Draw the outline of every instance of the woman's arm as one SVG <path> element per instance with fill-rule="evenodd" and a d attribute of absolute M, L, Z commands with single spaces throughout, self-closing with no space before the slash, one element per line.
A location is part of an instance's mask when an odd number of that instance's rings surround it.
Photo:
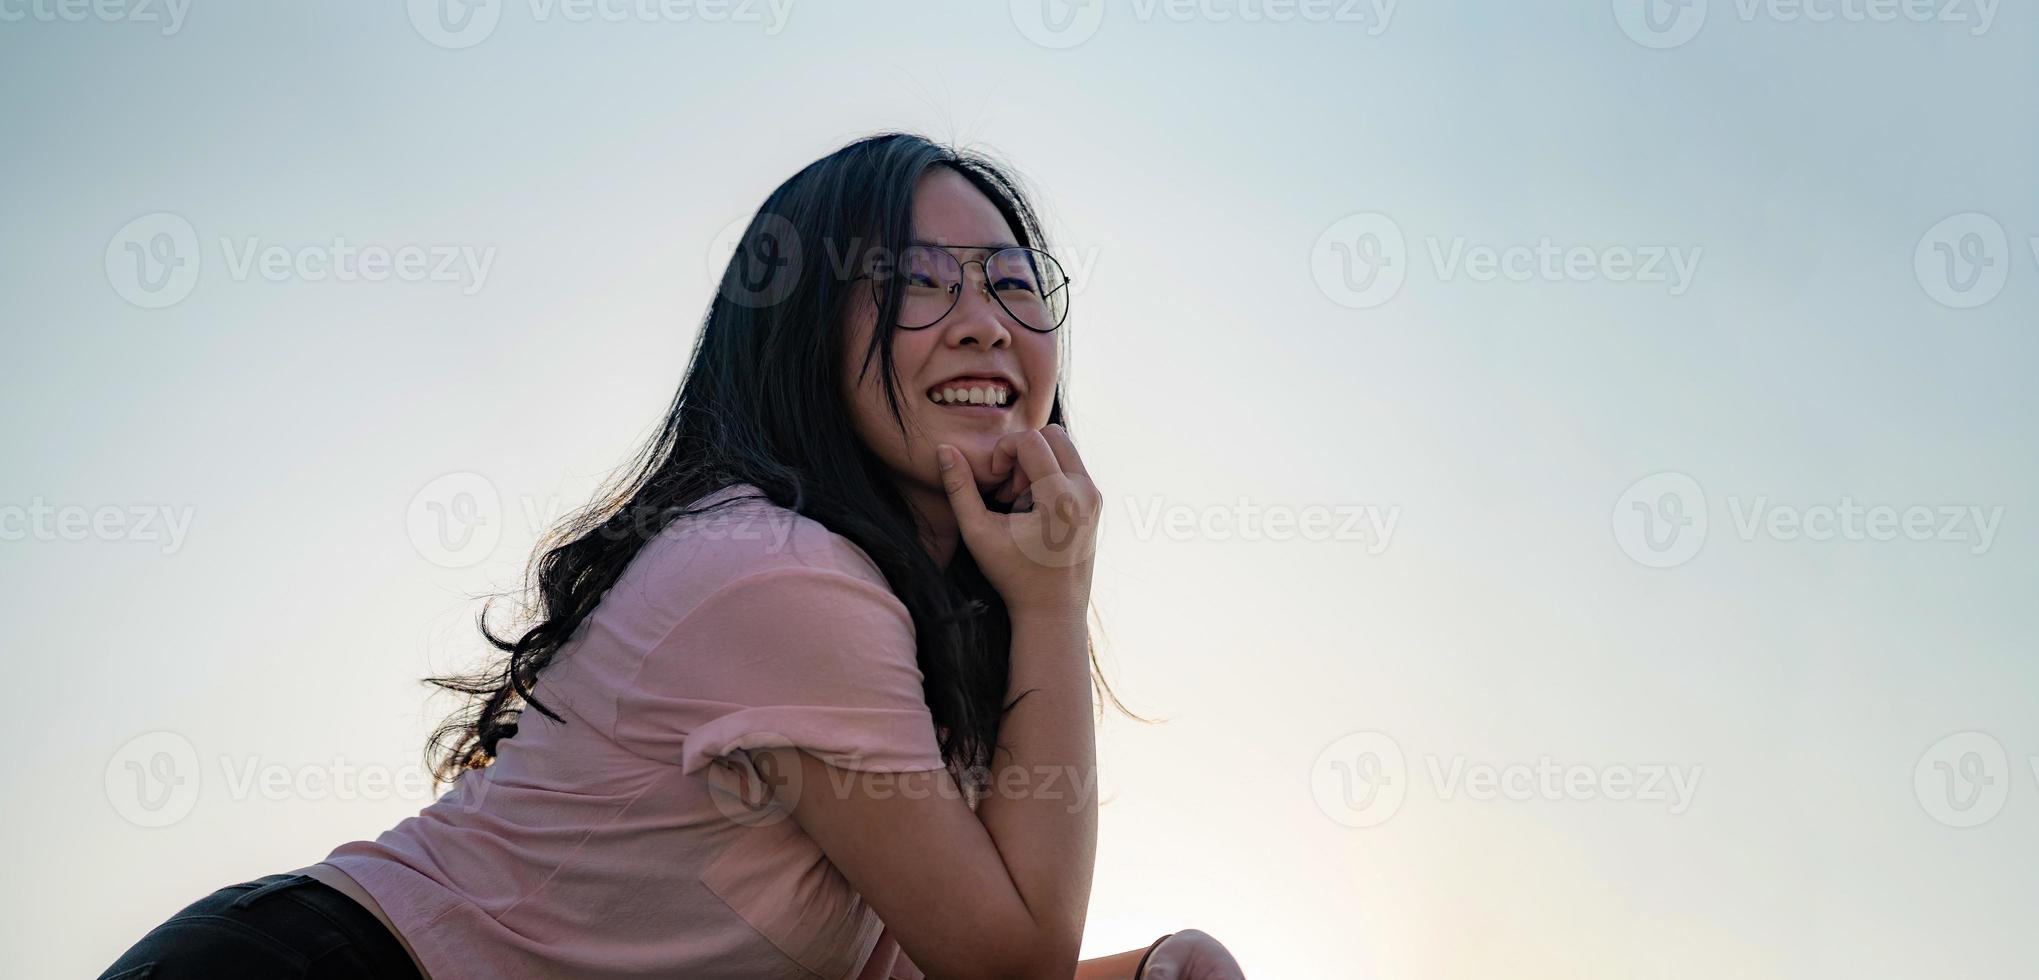
<path fill-rule="evenodd" d="M 1020 896 L 1042 931 L 1056 939 L 1063 963 L 1075 964 L 1085 924 L 1095 856 L 1097 828 L 1095 761 L 1094 707 L 1088 671 L 1088 633 L 1082 606 L 1059 613 L 1013 610 L 1008 702 L 1019 699 L 1003 719 L 998 733 L 1002 756 L 990 768 L 991 782 L 975 813 L 996 841 Z M 1020 861 L 1018 855 L 1055 855 L 1051 860 Z"/>
<path fill-rule="evenodd" d="M 1094 866 L 1096 831 L 1093 710 L 1088 674 L 1087 629 L 1080 612 L 1067 616 L 1014 615 L 1010 688 L 1027 694 L 1008 713 L 1000 730 L 1001 756 L 991 767 L 985 796 L 973 815 L 948 770 L 880 774 L 841 769 L 795 747 L 753 749 L 774 759 L 773 771 L 792 776 L 792 816 L 895 934 L 901 948 L 930 977 L 1070 979 L 1077 964 Z"/>
<path fill-rule="evenodd" d="M 1000 438 L 1001 453 L 1016 460 L 1029 479 L 1034 508 L 1008 515 L 989 513 L 961 452 L 944 452 L 941 473 L 965 545 L 1004 600 L 1012 626 L 1007 701 L 984 798 L 972 813 L 946 770 L 904 773 L 896 780 L 834 767 L 799 748 L 772 748 L 778 772 L 800 775 L 792 816 L 897 936 L 899 944 L 926 973 L 947 979 L 980 978 L 1070 980 L 1078 962 L 1094 867 L 1097 823 L 1095 737 L 1086 618 L 1096 523 L 1102 501 L 1064 432 L 1054 426 Z"/>

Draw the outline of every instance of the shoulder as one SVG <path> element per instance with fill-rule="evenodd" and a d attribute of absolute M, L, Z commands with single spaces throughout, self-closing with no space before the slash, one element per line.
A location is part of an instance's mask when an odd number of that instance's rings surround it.
<path fill-rule="evenodd" d="M 690 503 L 685 509 L 698 512 L 678 517 L 646 543 L 629 572 L 648 597 L 686 606 L 726 590 L 750 591 L 768 583 L 777 591 L 864 591 L 896 603 L 885 576 L 862 548 L 818 521 L 772 502 L 755 485 L 733 484 Z"/>
<path fill-rule="evenodd" d="M 714 507 L 679 519 L 649 542 L 628 572 L 629 595 L 620 609 L 641 611 L 650 627 L 637 631 L 648 652 L 637 683 L 646 690 L 688 690 L 690 697 L 733 703 L 835 704 L 888 698 L 888 692 L 918 692 L 922 677 L 917 664 L 916 625 L 875 564 L 860 547 L 817 521 L 772 503 L 754 488 L 741 484 L 701 498 Z"/>

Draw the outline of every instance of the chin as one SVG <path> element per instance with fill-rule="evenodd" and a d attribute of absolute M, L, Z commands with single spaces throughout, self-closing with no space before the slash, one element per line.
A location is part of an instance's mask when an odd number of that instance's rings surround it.
<path fill-rule="evenodd" d="M 946 442 L 963 452 L 980 486 L 990 486 L 994 481 L 990 469 L 993 448 L 1002 434 L 979 432 L 957 433 Z"/>

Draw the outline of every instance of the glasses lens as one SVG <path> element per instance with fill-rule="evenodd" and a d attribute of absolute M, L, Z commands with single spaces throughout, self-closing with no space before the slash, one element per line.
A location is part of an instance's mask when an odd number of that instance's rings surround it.
<path fill-rule="evenodd" d="M 1011 247 L 993 253 L 985 262 L 986 281 L 1007 312 L 1029 329 L 1045 332 L 1056 329 L 1066 316 L 1069 298 L 1068 281 L 1058 263 L 1044 251 L 1025 247 Z"/>
<path fill-rule="evenodd" d="M 962 279 L 962 269 L 955 257 L 940 249 L 911 244 L 900 253 L 896 273 L 899 280 L 901 305 L 897 320 L 899 326 L 906 329 L 921 329 L 932 325 L 942 319 L 954 305 Z M 881 306 L 888 278 L 875 276 L 873 281 Z"/>

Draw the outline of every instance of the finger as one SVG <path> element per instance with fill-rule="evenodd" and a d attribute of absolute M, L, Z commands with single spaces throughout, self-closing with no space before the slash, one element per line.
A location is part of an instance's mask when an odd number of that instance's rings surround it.
<path fill-rule="evenodd" d="M 989 458 L 987 474 L 994 479 L 1004 479 L 1010 475 L 1016 462 L 1016 453 L 1010 441 L 1010 433 L 994 442 Z"/>
<path fill-rule="evenodd" d="M 1018 498 L 1026 489 L 1030 481 L 1018 468 L 1016 455 L 1009 446 L 1003 449 L 995 448 L 992 458 L 1000 464 L 1001 471 L 992 478 L 997 481 L 996 498 L 1002 502 L 1009 503 Z"/>
<path fill-rule="evenodd" d="M 976 484 L 969 461 L 961 451 L 947 444 L 937 446 L 938 461 L 943 487 L 961 528 L 970 529 L 980 525 L 988 513 Z"/>
<path fill-rule="evenodd" d="M 1061 424 L 1051 423 L 1041 430 L 1046 440 L 1052 449 L 1062 471 L 1067 474 L 1089 476 L 1080 456 L 1070 436 Z"/>
<path fill-rule="evenodd" d="M 1062 475 L 1061 467 L 1043 435 L 1037 429 L 1016 433 L 1017 451 L 1021 469 L 1029 478 L 1031 482 L 1037 483 L 1055 476 Z"/>
<path fill-rule="evenodd" d="M 1011 503 L 1027 490 L 1033 480 L 1017 464 L 1019 442 L 1026 432 L 1014 432 L 1001 436 L 994 444 L 991 455 L 991 470 L 993 478 L 1004 481 L 998 493 L 999 500 Z"/>

